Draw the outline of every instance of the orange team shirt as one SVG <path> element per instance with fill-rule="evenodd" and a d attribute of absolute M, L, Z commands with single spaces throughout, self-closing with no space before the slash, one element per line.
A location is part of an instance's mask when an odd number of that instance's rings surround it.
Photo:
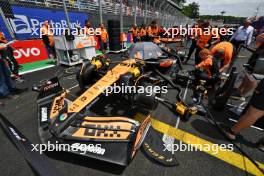
<path fill-rule="evenodd" d="M 196 64 L 196 68 L 200 68 L 205 70 L 208 76 L 212 76 L 212 75 L 211 71 L 210 71 L 213 64 L 213 60 L 212 57 L 208 57 L 208 58 L 204 60 L 200 63 L 197 65 Z"/>
<path fill-rule="evenodd" d="M 47 35 L 49 39 L 50 45 L 50 46 L 54 46 L 55 42 L 54 43 L 53 33 L 50 29 L 49 27 L 43 25 L 40 30 L 41 34 L 43 35 Z"/>
<path fill-rule="evenodd" d="M 204 49 L 208 43 L 212 38 L 212 34 L 211 31 L 209 35 L 208 32 L 203 32 L 199 37 L 199 38 L 197 42 L 197 46 L 201 48 L 202 49 Z"/>
<path fill-rule="evenodd" d="M 7 43 L 9 41 L 7 41 L 3 32 L 0 32 L 0 42 L 3 43 Z"/>
<path fill-rule="evenodd" d="M 191 39 L 196 39 L 196 37 L 198 37 L 202 31 L 202 29 L 198 26 L 197 25 L 194 27 L 192 27 L 191 34 L 190 35 Z"/>
<path fill-rule="evenodd" d="M 88 28 L 87 26 L 84 26 L 85 31 L 84 31 L 86 35 L 91 35 L 89 34 L 91 29 L 92 32 L 92 28 Z"/>
<path fill-rule="evenodd" d="M 130 31 L 132 32 L 133 37 L 137 37 L 138 35 L 138 29 L 136 28 L 137 29 L 132 28 Z"/>
<path fill-rule="evenodd" d="M 108 34 L 106 30 L 107 29 L 103 29 L 102 31 L 101 29 L 101 36 L 100 34 L 101 40 L 105 43 L 106 43 L 108 38 Z"/>
<path fill-rule="evenodd" d="M 139 35 L 140 37 L 145 36 L 146 36 L 146 30 L 145 29 L 141 29 Z"/>
<path fill-rule="evenodd" d="M 152 35 L 157 36 L 159 33 L 159 28 L 157 27 L 155 28 L 149 27 L 147 31 L 148 35 Z"/>
<path fill-rule="evenodd" d="M 220 39 L 220 35 L 219 32 L 217 28 L 213 28 L 212 31 L 212 35 L 213 39 L 217 39 L 219 43 Z"/>
<path fill-rule="evenodd" d="M 224 51 L 224 55 L 222 59 L 224 60 L 224 65 L 228 65 L 230 63 L 233 56 L 233 45 L 229 42 L 223 42 L 219 43 L 212 48 L 211 51 L 212 54 L 215 55 L 219 49 L 223 49 Z"/>

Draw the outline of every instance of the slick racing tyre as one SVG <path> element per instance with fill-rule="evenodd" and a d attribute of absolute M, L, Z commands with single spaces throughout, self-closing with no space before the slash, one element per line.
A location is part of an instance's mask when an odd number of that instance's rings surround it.
<path fill-rule="evenodd" d="M 94 80 L 96 72 L 95 73 L 96 66 L 89 63 L 85 65 L 84 64 L 83 68 L 81 68 L 83 69 L 78 72 L 77 73 L 76 77 L 78 81 L 80 89 L 83 90 L 87 89 L 88 87 L 88 86 L 92 84 Z"/>

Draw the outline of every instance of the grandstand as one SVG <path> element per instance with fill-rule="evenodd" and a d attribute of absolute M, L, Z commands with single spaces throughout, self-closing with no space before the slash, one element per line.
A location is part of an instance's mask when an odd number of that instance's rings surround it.
<path fill-rule="evenodd" d="M 185 25 L 190 20 L 181 13 L 181 5 L 177 3 L 177 0 L 171 1 L 173 0 L 113 0 L 65 0 L 66 6 L 68 10 L 73 11 L 79 11 L 88 13 L 92 18 L 93 24 L 97 25 L 100 21 L 100 9 L 100 4 L 102 8 L 102 18 L 106 20 L 119 18 L 121 10 L 120 11 L 121 1 L 122 3 L 122 14 L 124 18 L 124 28 L 134 23 L 136 18 L 136 23 L 139 25 L 143 23 L 149 23 L 151 20 L 156 19 L 164 26 L 169 26 L 182 24 Z M 16 5 L 29 7 L 38 7 L 56 9 L 63 9 L 63 0 L 10 0 L 9 2 Z"/>

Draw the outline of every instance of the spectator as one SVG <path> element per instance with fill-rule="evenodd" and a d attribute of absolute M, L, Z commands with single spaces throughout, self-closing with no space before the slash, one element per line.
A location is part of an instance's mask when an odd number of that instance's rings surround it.
<path fill-rule="evenodd" d="M 244 44 L 247 46 L 249 46 L 251 42 L 254 30 L 255 29 L 251 26 L 249 25 L 251 24 L 249 20 L 248 20 L 244 21 L 244 22 L 243 26 L 240 26 L 230 39 L 232 44 L 234 45 L 236 51 L 236 55 L 238 54 L 240 46 Z"/>

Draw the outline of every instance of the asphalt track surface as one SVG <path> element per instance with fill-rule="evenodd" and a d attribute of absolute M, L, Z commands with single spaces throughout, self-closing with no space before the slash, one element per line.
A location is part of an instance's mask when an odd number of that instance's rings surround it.
<path fill-rule="evenodd" d="M 111 164 L 92 159 L 75 156 L 64 153 L 56 154 L 51 154 L 49 157 L 50 162 L 64 175 L 70 176 L 71 175 L 104 176 L 111 175 L 134 176 L 134 175 L 141 176 L 150 175 L 161 176 L 165 175 L 172 176 L 180 175 L 182 176 L 197 175 L 201 176 L 206 175 L 231 176 L 253 175 L 246 171 L 247 168 L 243 170 L 231 164 L 205 152 L 197 151 L 190 152 L 188 151 L 175 153 L 180 165 L 175 167 L 164 167 L 148 159 L 140 150 L 130 165 L 125 168 Z M 33 143 L 39 143 L 37 128 L 37 116 L 36 99 L 37 93 L 30 91 L 6 100 L 0 100 L 5 103 L 5 107 L 0 107 L 0 112 L 5 116 Z M 34 175 L 34 173 L 27 163 L 9 140 L 5 136 L 1 129 L 0 132 L 0 176 L 15 175 L 27 176 Z M 213 125 L 209 123 L 204 117 L 196 116 L 186 123 L 180 122 L 179 129 L 192 134 L 199 138 L 209 141 L 215 144 L 229 144 L 217 130 Z M 255 160 L 264 163 L 264 153 L 254 148 L 253 145 L 263 136 L 263 132 L 251 128 L 245 130 L 240 134 L 244 137 L 237 144 L 248 154 Z M 59 68 L 52 68 L 32 73 L 24 76 L 26 82 L 20 85 L 22 87 L 26 86 L 30 88 L 33 84 L 37 83 L 41 80 L 51 78 L 58 69 L 65 69 L 64 66 Z M 175 115 L 165 108 L 160 108 L 155 114 L 157 119 L 173 126 L 176 121 Z M 65 77 L 60 83 L 66 88 L 71 88 L 74 95 L 78 90 L 77 83 L 74 77 Z M 233 124 L 226 120 L 227 112 L 213 112 L 215 118 L 219 121 L 231 125 Z M 237 67 L 247 60 L 249 53 L 243 50 L 240 54 L 239 61 L 236 63 Z M 115 60 L 120 59 L 120 55 L 111 55 L 109 56 Z M 168 97 L 175 97 L 175 92 L 169 90 Z M 192 60 L 189 66 L 184 66 L 191 69 Z M 229 162 L 235 159 L 237 158 L 228 158 Z M 174 143 L 180 143 L 176 139 Z M 239 153 L 235 148 L 234 152 Z"/>

